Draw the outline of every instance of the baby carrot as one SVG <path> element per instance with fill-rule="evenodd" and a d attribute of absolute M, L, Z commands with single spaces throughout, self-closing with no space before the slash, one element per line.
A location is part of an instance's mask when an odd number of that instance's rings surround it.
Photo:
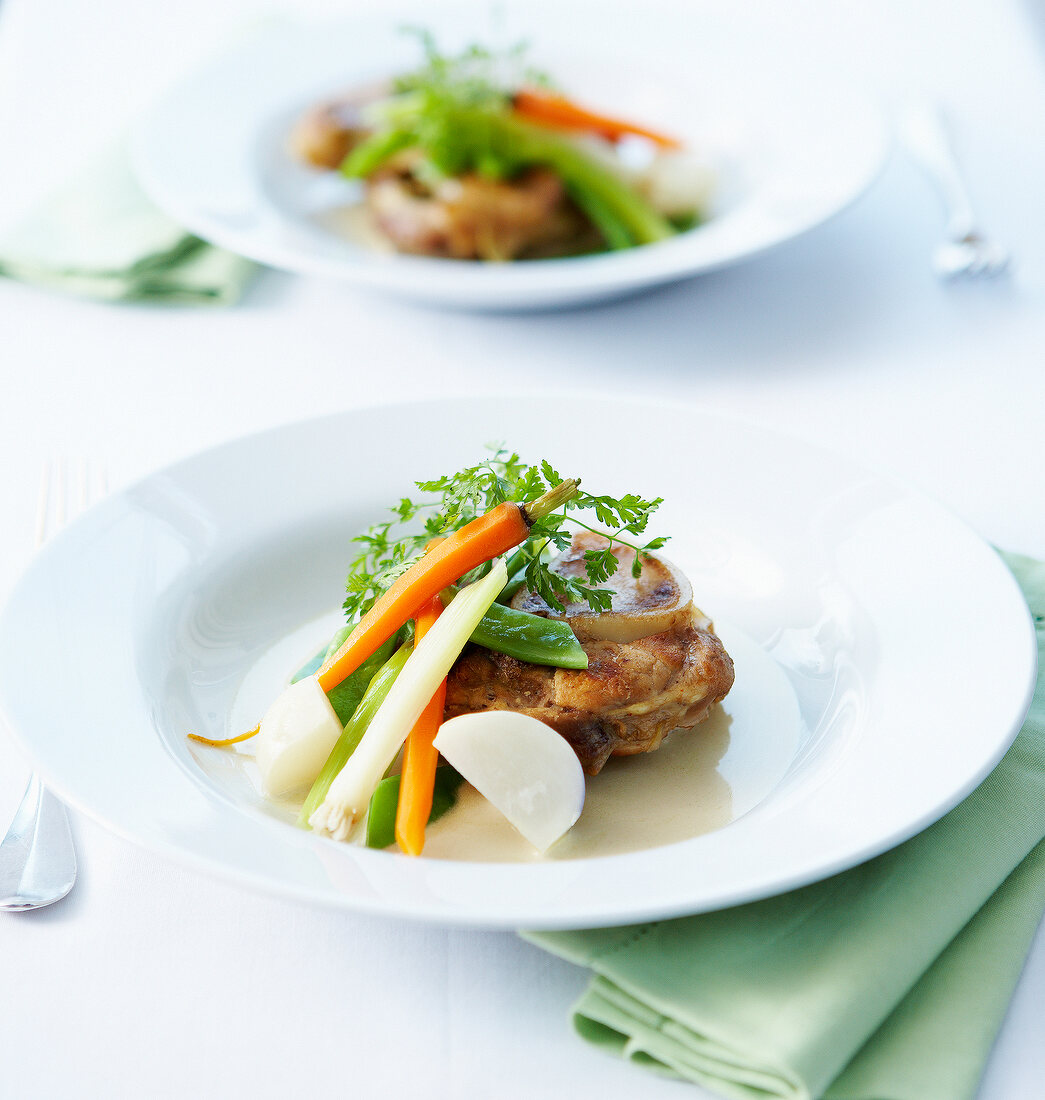
<path fill-rule="evenodd" d="M 395 823 L 395 836 L 401 851 L 411 855 L 420 855 L 424 845 L 426 824 L 431 812 L 439 752 L 432 745 L 443 719 L 447 681 L 444 679 L 411 730 L 405 743 Z M 443 610 L 441 600 L 436 596 L 418 612 L 415 621 L 415 636 L 419 643 Z"/>
<path fill-rule="evenodd" d="M 318 683 L 327 693 L 349 675 L 385 641 L 427 603 L 466 573 L 525 541 L 534 522 L 552 512 L 575 494 L 579 482 L 569 478 L 530 504 L 503 503 L 448 535 L 443 542 L 432 548 L 398 578 L 363 617 L 336 653 L 326 659 L 318 674 Z"/>
<path fill-rule="evenodd" d="M 564 129 L 585 131 L 599 134 L 611 141 L 617 141 L 628 134 L 643 137 L 664 148 L 676 149 L 681 147 L 681 142 L 675 138 L 627 121 L 598 114 L 582 107 L 561 95 L 536 89 L 522 89 L 513 96 L 512 105 L 516 113 L 534 122 Z"/>

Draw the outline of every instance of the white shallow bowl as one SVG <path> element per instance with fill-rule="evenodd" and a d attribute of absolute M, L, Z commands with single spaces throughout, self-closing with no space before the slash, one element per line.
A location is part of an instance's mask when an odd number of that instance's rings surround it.
<path fill-rule="evenodd" d="M 386 254 L 369 246 L 345 223 L 344 210 L 359 199 L 358 187 L 334 173 L 317 173 L 294 162 L 285 148 L 289 128 L 304 108 L 335 93 L 417 67 L 419 48 L 396 29 L 410 19 L 383 14 L 323 26 L 273 23 L 257 29 L 173 88 L 144 117 L 132 144 L 141 183 L 161 207 L 201 237 L 279 269 L 331 277 L 427 303 L 465 309 L 520 309 L 556 307 L 610 298 L 714 269 L 762 252 L 823 222 L 861 193 L 875 176 L 886 154 L 885 126 L 875 105 L 836 75 L 787 64 L 765 44 L 737 38 L 720 28 L 689 26 L 695 15 L 676 5 L 652 4 L 638 20 L 630 8 L 600 9 L 597 46 L 591 43 L 591 9 L 539 1 L 514 10 L 498 41 L 531 40 L 535 59 L 579 98 L 679 135 L 710 165 L 718 181 L 710 219 L 704 226 L 663 243 L 613 254 L 496 265 Z M 448 50 L 485 36 L 484 6 L 426 9 L 418 21 L 433 27 Z"/>
<path fill-rule="evenodd" d="M 1028 705 L 1036 666 L 1029 614 L 1014 580 L 994 552 L 950 513 L 910 488 L 785 437 L 678 406 L 586 401 L 586 416 L 563 429 L 545 401 L 520 398 L 416 404 L 353 412 L 275 429 L 201 453 L 110 497 L 62 532 L 45 548 L 17 586 L 0 620 L 0 697 L 7 715 L 46 780 L 68 802 L 145 847 L 237 881 L 309 902 L 456 924 L 561 927 L 622 923 L 712 909 L 785 890 L 860 862 L 926 827 L 977 785 L 1011 743 Z M 690 576 L 698 601 L 738 639 L 737 699 L 772 704 L 738 709 L 729 736 L 755 761 L 787 753 L 771 782 L 732 824 L 693 839 L 624 855 L 516 864 L 450 862 L 346 846 L 297 829 L 266 810 L 225 753 L 190 748 L 190 730 L 220 736 L 239 720 L 245 685 L 276 682 L 291 670 L 265 658 L 338 606 L 352 535 L 379 518 L 385 505 L 411 492 L 411 481 L 472 463 L 492 437 L 609 491 L 664 495 L 655 529 L 672 535 L 672 557 Z M 413 449 L 390 443 L 399 434 Z"/>

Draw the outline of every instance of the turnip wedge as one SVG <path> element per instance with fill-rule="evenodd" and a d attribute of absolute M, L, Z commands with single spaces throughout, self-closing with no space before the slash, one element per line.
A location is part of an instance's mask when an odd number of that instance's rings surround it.
<path fill-rule="evenodd" d="M 553 728 L 529 715 L 503 710 L 491 710 L 457 716 L 444 723 L 433 742 L 442 755 L 472 786 L 488 799 L 533 846 L 543 853 L 572 827 L 579 817 L 584 804 L 585 782 L 580 762 L 570 745 Z"/>
<path fill-rule="evenodd" d="M 367 809 L 371 796 L 401 747 L 412 727 L 447 674 L 474 630 L 507 581 L 507 571 L 503 560 L 497 559 L 486 576 L 463 589 L 417 645 L 357 747 L 331 785 L 323 802 L 308 820 L 312 829 L 327 833 L 339 840 L 346 840 Z"/>
<path fill-rule="evenodd" d="M 299 680 L 284 690 L 271 706 L 261 722 L 257 739 L 256 761 L 265 793 L 270 797 L 279 797 L 313 782 L 342 732 L 342 725 L 329 700 L 313 675 Z"/>

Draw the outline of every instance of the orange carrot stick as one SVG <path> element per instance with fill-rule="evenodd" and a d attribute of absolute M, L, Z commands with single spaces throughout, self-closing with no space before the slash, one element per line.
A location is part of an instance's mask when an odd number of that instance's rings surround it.
<path fill-rule="evenodd" d="M 532 523 L 553 511 L 575 494 L 579 482 L 569 479 L 527 505 L 505 502 L 451 534 L 417 561 L 396 580 L 363 617 L 336 653 L 326 660 L 318 673 L 318 681 L 323 691 L 328 692 L 358 668 L 360 664 L 441 591 L 472 569 L 518 545 L 528 537 Z"/>
<path fill-rule="evenodd" d="M 245 741 L 257 735 L 260 730 L 260 725 L 247 732 L 230 738 L 222 739 L 211 739 L 195 734 L 187 734 L 187 739 L 213 747 L 225 747 Z"/>
<path fill-rule="evenodd" d="M 680 148 L 682 144 L 678 139 L 627 121 L 598 114 L 580 106 L 562 95 L 535 89 L 524 89 L 514 94 L 512 104 L 515 111 L 531 121 L 548 126 L 596 133 L 614 142 L 627 135 L 633 135 L 643 137 L 664 148 L 675 149 Z"/>
<path fill-rule="evenodd" d="M 405 743 L 395 825 L 395 836 L 401 851 L 411 855 L 420 855 L 424 847 L 426 825 L 431 812 L 439 751 L 432 745 L 443 719 L 447 681 L 444 679 L 411 730 Z M 419 611 L 415 620 L 416 641 L 420 641 L 434 623 L 443 609 L 440 597 L 435 597 Z"/>

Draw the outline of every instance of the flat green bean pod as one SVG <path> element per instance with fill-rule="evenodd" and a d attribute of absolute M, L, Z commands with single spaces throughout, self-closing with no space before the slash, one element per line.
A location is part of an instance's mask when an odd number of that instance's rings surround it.
<path fill-rule="evenodd" d="M 528 663 L 571 669 L 586 669 L 589 665 L 587 655 L 568 624 L 563 621 L 545 618 L 495 603 L 489 609 L 471 636 L 470 641 L 493 651 L 503 653 Z"/>

